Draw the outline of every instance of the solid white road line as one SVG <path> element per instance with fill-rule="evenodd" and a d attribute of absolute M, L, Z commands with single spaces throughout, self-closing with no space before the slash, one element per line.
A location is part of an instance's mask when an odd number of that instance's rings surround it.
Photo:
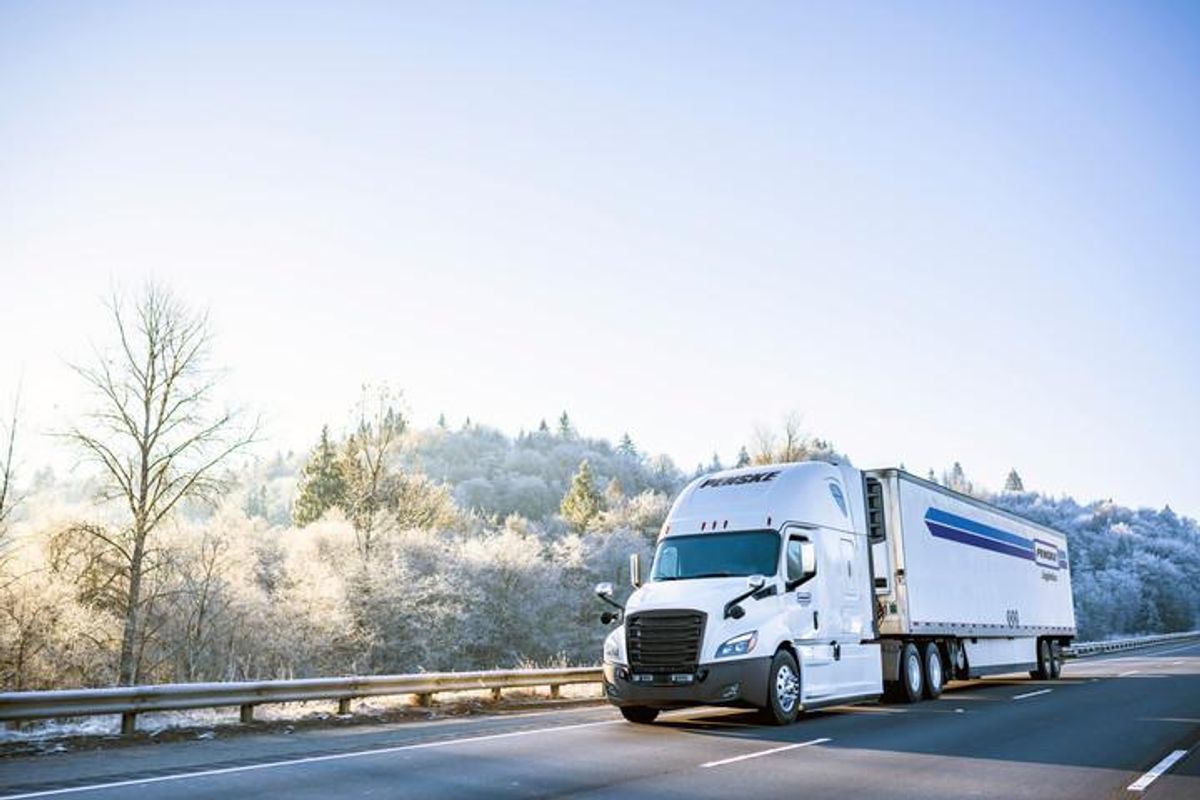
<path fill-rule="evenodd" d="M 1125 677 L 1130 676 L 1136 674 L 1140 672 L 1140 670 L 1131 670 L 1118 674 L 1117 678 L 1118 677 Z"/>
<path fill-rule="evenodd" d="M 308 757 L 233 767 L 212 769 L 161 776 L 0 796 L 0 800 L 18 800 L 74 794 L 85 792 L 146 785 L 197 778 L 262 770 L 313 763 L 336 761 L 415 750 L 428 749 L 504 739 L 536 734 L 574 730 L 606 725 L 625 724 L 623 720 L 606 720 L 600 721 L 451 739 L 388 747 L 344 753 Z"/>
<path fill-rule="evenodd" d="M 724 759 L 712 761 L 701 764 L 701 768 L 709 768 L 742 761 L 800 748 L 819 744 L 831 741 L 831 738 L 819 738 L 810 741 L 778 747 L 752 753 Z"/>
<path fill-rule="evenodd" d="M 1049 693 L 1054 690 L 1048 688 L 1029 692 L 1017 695 L 1012 698 L 1014 700 L 1019 700 Z"/>
<path fill-rule="evenodd" d="M 1169 754 L 1136 781 L 1127 787 L 1129 791 L 1143 791 L 1155 780 L 1170 769 L 1173 765 L 1181 759 L 1187 754 L 1187 750 L 1176 750 Z"/>

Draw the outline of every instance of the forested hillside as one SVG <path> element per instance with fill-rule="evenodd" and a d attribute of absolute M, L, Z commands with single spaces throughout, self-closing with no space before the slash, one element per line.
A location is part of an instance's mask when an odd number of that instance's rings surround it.
<path fill-rule="evenodd" d="M 691 475 L 722 467 L 720 457 L 685 474 L 667 456 L 646 454 L 626 435 L 616 442 L 584 435 L 566 413 L 513 435 L 470 421 L 413 429 L 398 395 L 381 388 L 364 389 L 352 413 L 314 432 L 310 451 L 257 460 L 250 456 L 257 429 L 210 402 L 213 372 L 205 362 L 206 321 L 152 286 L 132 308 L 113 303 L 116 347 L 76 371 L 95 404 L 93 412 L 61 430 L 56 438 L 80 456 L 80 469 L 60 477 L 45 469 L 23 475 L 14 456 L 20 417 L 15 410 L 0 430 L 0 683 L 5 690 L 168 681 L 226 680 L 503 667 L 527 663 L 595 663 L 604 632 L 592 586 L 609 580 L 628 591 L 627 556 L 634 551 L 648 558 L 673 496 Z M 1169 510 L 1128 509 L 1109 501 L 1086 504 L 1027 491 L 1014 470 L 998 495 L 976 486 L 957 463 L 939 479 L 951 488 L 977 494 L 1068 534 L 1080 634 L 1084 639 L 1200 628 L 1200 528 Z M 735 465 L 843 457 L 829 443 L 803 434 L 795 415 L 776 429 L 758 429 L 732 460 Z"/>
<path fill-rule="evenodd" d="M 411 431 L 397 413 L 375 488 L 355 465 L 355 453 L 380 444 L 379 419 L 362 425 L 348 436 L 319 435 L 311 453 L 272 458 L 244 469 L 216 507 L 192 507 L 173 525 L 155 552 L 136 679 L 143 681 L 209 680 L 508 666 L 528 662 L 594 662 L 603 632 L 591 586 L 600 579 L 624 583 L 626 557 L 635 550 L 647 557 L 673 494 L 687 477 L 665 457 L 646 457 L 627 439 L 617 444 L 581 435 L 567 422 L 511 436 L 475 423 Z M 11 533 L 1 602 L 0 649 L 5 689 L 113 683 L 120 636 L 122 576 L 96 535 L 109 521 L 87 485 L 41 473 L 31 484 Z M 1200 625 L 1200 528 L 1170 511 L 1131 510 L 1107 501 L 1087 504 L 1019 490 L 987 494 L 953 470 L 940 478 L 1069 534 L 1080 634 L 1086 638 L 1188 629 Z"/>

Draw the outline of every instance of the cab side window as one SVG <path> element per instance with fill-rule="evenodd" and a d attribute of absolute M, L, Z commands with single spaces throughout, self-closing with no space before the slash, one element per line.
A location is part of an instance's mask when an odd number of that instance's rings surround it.
<path fill-rule="evenodd" d="M 790 591 L 815 575 L 817 570 L 815 544 L 806 537 L 794 536 L 788 538 L 785 552 L 787 575 L 786 590 Z"/>

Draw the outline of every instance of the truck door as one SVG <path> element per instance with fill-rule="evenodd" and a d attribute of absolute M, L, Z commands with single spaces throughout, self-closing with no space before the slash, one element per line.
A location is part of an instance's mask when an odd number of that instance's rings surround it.
<path fill-rule="evenodd" d="M 784 600 L 788 626 L 801 661 L 802 702 L 816 700 L 830 696 L 836 687 L 834 650 L 830 643 L 829 631 L 839 625 L 835 618 L 840 610 L 835 595 L 841 588 L 837 581 L 835 563 L 838 539 L 829 531 L 815 528 L 791 527 L 786 530 L 785 550 L 787 575 Z M 803 568 L 803 552 L 807 548 L 815 570 L 806 577 Z"/>

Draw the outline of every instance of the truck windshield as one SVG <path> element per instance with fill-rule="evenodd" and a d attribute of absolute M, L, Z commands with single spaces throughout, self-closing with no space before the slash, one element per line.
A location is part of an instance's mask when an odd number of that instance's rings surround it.
<path fill-rule="evenodd" d="M 714 577 L 761 575 L 772 576 L 776 571 L 780 545 L 779 535 L 775 531 L 762 530 L 669 537 L 659 542 L 651 574 L 651 581 L 681 580 Z"/>

